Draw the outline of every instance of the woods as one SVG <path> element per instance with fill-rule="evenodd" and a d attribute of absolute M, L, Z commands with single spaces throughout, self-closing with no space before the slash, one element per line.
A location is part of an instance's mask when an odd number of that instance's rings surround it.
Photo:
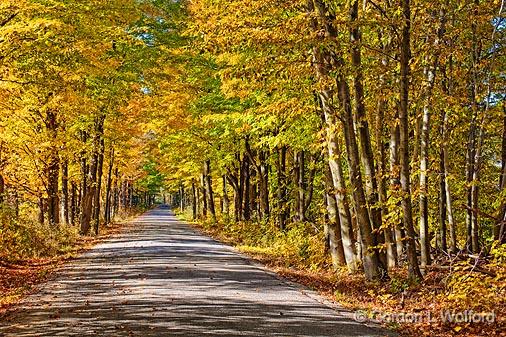
<path fill-rule="evenodd" d="M 203 63 L 199 69 L 191 68 L 191 85 L 199 87 L 186 115 L 191 122 L 162 136 L 168 180 L 187 185 L 198 177 L 195 167 L 205 166 L 202 190 L 207 197 L 192 207 L 215 222 L 214 199 L 228 200 L 228 192 L 213 191 L 209 179 L 209 167 L 216 177 L 223 177 L 233 188 L 235 221 L 275 223 L 282 231 L 292 223 L 311 223 L 327 233 L 335 267 L 346 264 L 352 272 L 360 259 L 367 279 L 387 279 L 389 269 L 406 264 L 412 279 L 423 279 L 422 273 L 433 259 L 459 252 L 487 255 L 493 245 L 504 244 L 504 207 L 497 200 L 503 198 L 504 190 L 497 182 L 505 159 L 501 152 L 504 106 L 502 70 L 503 4 L 474 1 L 424 2 L 332 2 L 311 0 L 307 2 L 190 1 L 187 5 L 189 19 L 182 33 L 192 38 L 191 46 L 199 50 L 190 57 Z M 191 148 L 175 155 L 177 147 Z M 235 14 L 240 7 L 242 16 Z"/>
<path fill-rule="evenodd" d="M 149 160 L 137 155 L 148 143 L 139 141 L 141 133 L 139 111 L 131 107 L 131 103 L 140 85 L 138 75 L 144 66 L 138 60 L 143 45 L 135 40 L 135 24 L 143 12 L 133 3 L 126 1 L 105 4 L 52 2 L 47 4 L 34 1 L 3 1 L 0 10 L 1 27 L 0 44 L 0 88 L 1 116 L 0 131 L 1 157 L 0 174 L 2 178 L 1 212 L 14 213 L 12 227 L 3 223 L 1 257 L 8 259 L 17 257 L 5 255 L 13 251 L 21 257 L 25 238 L 19 236 L 20 227 L 30 231 L 31 223 L 38 221 L 48 236 L 53 232 L 62 231 L 68 233 L 67 226 L 78 226 L 81 234 L 98 233 L 100 225 L 109 223 L 117 215 L 125 213 L 134 205 L 152 205 L 157 186 L 142 185 L 147 172 L 143 167 Z M 100 13 L 101 20 L 97 23 L 92 13 Z"/>
<path fill-rule="evenodd" d="M 466 262 L 462 270 L 494 276 L 489 282 L 504 282 L 504 246 L 506 242 L 506 117 L 504 70 L 504 1 L 460 0 L 437 1 L 415 0 L 383 1 L 278 0 L 100 1 L 69 1 L 4 0 L 0 6 L 0 207 L 2 223 L 0 259 L 23 259 L 23 237 L 71 231 L 84 235 L 98 234 L 102 228 L 132 209 L 167 202 L 182 216 L 262 249 L 287 239 L 306 268 L 362 275 L 365 280 L 386 284 L 405 271 L 409 284 L 421 284 L 432 270 L 453 270 L 455 261 Z"/>

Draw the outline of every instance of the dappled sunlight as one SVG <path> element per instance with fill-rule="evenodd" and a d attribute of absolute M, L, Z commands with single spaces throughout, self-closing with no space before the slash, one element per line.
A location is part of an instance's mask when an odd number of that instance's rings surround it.
<path fill-rule="evenodd" d="M 309 291 L 297 286 L 290 285 L 273 274 L 260 268 L 228 247 L 198 233 L 187 225 L 180 222 L 166 209 L 155 209 L 135 221 L 134 229 L 98 245 L 63 268 L 57 279 L 44 285 L 40 292 L 27 298 L 16 311 L 7 316 L 0 329 L 0 335 L 15 336 L 76 336 L 80 335 L 121 336 L 200 336 L 204 335 L 225 336 L 380 336 L 386 333 L 378 328 L 370 328 L 352 320 L 346 311 L 337 311 L 305 295 Z"/>

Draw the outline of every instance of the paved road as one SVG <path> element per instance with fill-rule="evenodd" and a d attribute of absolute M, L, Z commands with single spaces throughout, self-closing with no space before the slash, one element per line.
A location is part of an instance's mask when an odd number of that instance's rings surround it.
<path fill-rule="evenodd" d="M 45 284 L 39 292 L 26 298 L 19 308 L 0 323 L 0 336 L 212 336 L 385 336 L 385 331 L 355 322 L 349 313 L 333 309 L 321 303 L 322 299 L 311 292 L 278 278 L 228 247 L 200 234 L 171 215 L 168 209 L 161 208 L 149 212 L 137 219 L 134 230 L 114 237 L 92 249 L 64 267 L 55 279 Z"/>

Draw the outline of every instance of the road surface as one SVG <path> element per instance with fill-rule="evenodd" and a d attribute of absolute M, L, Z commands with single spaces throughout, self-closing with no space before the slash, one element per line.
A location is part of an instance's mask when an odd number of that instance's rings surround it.
<path fill-rule="evenodd" d="M 324 300 L 309 290 L 279 278 L 229 247 L 199 233 L 173 216 L 167 208 L 157 208 L 136 219 L 133 230 L 117 235 L 98 245 L 63 267 L 54 279 L 43 285 L 39 292 L 29 296 L 11 313 L 0 322 L 0 336 L 140 336 L 255 336 L 386 336 L 387 331 L 354 321 L 352 313 L 330 307 Z"/>

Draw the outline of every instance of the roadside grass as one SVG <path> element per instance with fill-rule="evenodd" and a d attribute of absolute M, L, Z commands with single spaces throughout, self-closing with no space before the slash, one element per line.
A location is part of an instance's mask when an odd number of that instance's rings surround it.
<path fill-rule="evenodd" d="M 220 219 L 215 223 L 204 221 L 192 222 L 193 226 L 216 239 L 233 246 L 278 274 L 288 279 L 302 284 L 344 307 L 366 316 L 368 320 L 378 322 L 391 329 L 395 330 L 402 336 L 506 336 L 506 247 L 498 247 L 492 251 L 492 258 L 486 268 L 492 272 L 488 275 L 472 269 L 468 261 L 455 262 L 449 270 L 431 270 L 427 272 L 422 282 L 414 283 L 408 280 L 406 268 L 401 267 L 389 272 L 390 279 L 385 282 L 368 282 L 361 273 L 351 274 L 344 268 L 333 270 L 330 259 L 325 250 L 323 232 L 312 224 L 302 224 L 292 225 L 284 231 L 280 231 L 273 223 L 236 223 Z M 481 317 L 489 317 L 492 312 L 495 320 L 491 322 L 485 319 L 469 322 L 473 315 Z M 182 219 L 190 219 L 188 212 L 177 215 Z"/>

